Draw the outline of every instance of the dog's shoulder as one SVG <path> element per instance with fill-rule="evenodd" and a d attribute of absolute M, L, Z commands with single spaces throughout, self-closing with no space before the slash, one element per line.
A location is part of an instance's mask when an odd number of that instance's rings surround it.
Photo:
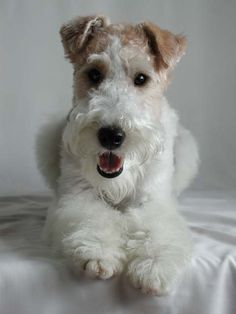
<path fill-rule="evenodd" d="M 50 188 L 55 189 L 57 184 L 58 179 L 60 174 L 60 155 L 62 135 L 64 128 L 66 124 L 66 118 L 61 116 L 55 116 L 41 126 L 36 138 L 36 157 L 38 168 Z"/>

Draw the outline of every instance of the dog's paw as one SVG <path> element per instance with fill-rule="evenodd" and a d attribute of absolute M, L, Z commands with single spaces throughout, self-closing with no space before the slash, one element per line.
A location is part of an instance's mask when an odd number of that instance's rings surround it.
<path fill-rule="evenodd" d="M 172 289 L 176 280 L 177 274 L 174 265 L 166 263 L 165 266 L 161 261 L 159 264 L 157 259 L 151 258 L 134 258 L 129 264 L 127 270 L 127 274 L 130 281 L 134 287 L 141 290 L 145 294 L 156 296 L 160 296 L 168 294 Z"/>
<path fill-rule="evenodd" d="M 69 257 L 69 262 L 73 271 L 75 274 L 79 274 L 83 271 L 88 277 L 92 278 L 103 279 L 103 280 L 108 279 L 120 274 L 122 272 L 123 268 L 123 260 L 118 259 L 114 258 L 100 258 L 102 257 L 87 258 L 87 260 L 85 256 L 76 255 L 78 256 Z"/>
<path fill-rule="evenodd" d="M 83 270 L 86 275 L 92 278 L 96 278 L 107 279 L 112 277 L 118 274 L 123 270 L 123 266 L 126 259 L 126 255 L 125 252 L 115 237 L 111 238 L 107 238 L 102 240 L 98 238 L 97 234 L 93 234 L 87 230 L 85 231 L 82 229 L 64 238 L 62 244 L 63 254 L 66 258 L 74 273 L 82 274 Z"/>
<path fill-rule="evenodd" d="M 121 272 L 122 268 L 122 267 L 121 263 L 117 262 L 115 263 L 112 261 L 101 259 L 97 259 L 99 260 L 89 260 L 84 263 L 83 268 L 83 269 L 88 277 L 93 278 L 97 278 L 105 280 L 113 277 L 117 275 Z"/>
<path fill-rule="evenodd" d="M 102 243 L 91 242 L 87 241 L 86 244 L 80 238 L 80 241 L 72 241 L 68 237 L 64 242 L 63 252 L 68 262 L 74 273 L 79 275 L 83 271 L 88 277 L 92 278 L 96 278 L 107 279 L 113 277 L 121 272 L 123 269 L 124 262 L 126 258 L 124 252 L 120 248 L 112 247 L 113 248 L 100 244 Z"/>

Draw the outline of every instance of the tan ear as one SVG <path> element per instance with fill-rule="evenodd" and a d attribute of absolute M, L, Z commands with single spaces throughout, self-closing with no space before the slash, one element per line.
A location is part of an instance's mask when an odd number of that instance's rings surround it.
<path fill-rule="evenodd" d="M 151 53 L 155 56 L 155 62 L 158 70 L 170 69 L 174 67 L 176 63 L 180 61 L 181 57 L 184 55 L 186 47 L 186 38 L 181 35 L 175 35 L 168 31 L 169 30 L 164 30 L 155 25 L 150 22 L 145 22 L 138 25 L 143 29 L 143 30 L 148 40 L 148 44 L 150 48 Z"/>
<path fill-rule="evenodd" d="M 71 62 L 74 63 L 76 59 L 76 55 L 81 51 L 89 40 L 93 37 L 97 30 L 109 25 L 109 19 L 104 16 L 97 15 L 97 16 L 78 17 L 70 21 L 62 26 L 60 30 L 60 34 L 62 39 L 63 47 L 64 45 L 65 56 L 70 59 Z"/>

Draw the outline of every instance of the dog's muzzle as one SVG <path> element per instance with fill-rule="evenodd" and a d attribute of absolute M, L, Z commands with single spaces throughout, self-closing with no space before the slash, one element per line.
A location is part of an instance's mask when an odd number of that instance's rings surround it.
<path fill-rule="evenodd" d="M 118 127 L 104 127 L 100 128 L 97 135 L 99 142 L 104 149 L 105 147 L 108 151 L 99 155 L 98 158 L 97 170 L 99 174 L 106 178 L 113 178 L 118 176 L 122 173 L 123 169 L 123 162 L 121 157 L 114 153 L 114 150 L 118 148 L 123 144 L 125 137 L 125 133 L 122 129 Z"/>

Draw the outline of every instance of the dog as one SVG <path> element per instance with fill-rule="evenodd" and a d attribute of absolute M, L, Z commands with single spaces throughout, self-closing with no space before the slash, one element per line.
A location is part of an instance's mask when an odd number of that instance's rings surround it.
<path fill-rule="evenodd" d="M 39 167 L 53 190 L 54 197 L 48 213 L 43 236 L 52 246 L 53 250 L 63 255 L 75 271 L 83 271 L 90 277 L 108 279 L 124 271 L 133 286 L 150 295 L 163 295 L 169 293 L 191 259 L 192 243 L 190 233 L 184 220 L 177 211 L 177 199 L 181 192 L 187 188 L 197 172 L 199 163 L 198 147 L 191 133 L 180 124 L 177 113 L 169 105 L 164 95 L 172 70 L 184 54 L 186 47 L 186 38 L 162 29 L 150 22 L 144 22 L 136 25 L 124 24 L 111 24 L 107 17 L 99 15 L 76 18 L 61 27 L 60 33 L 66 57 L 73 64 L 73 105 L 67 118 L 63 117 L 60 121 L 52 121 L 42 129 L 38 139 L 38 161 Z"/>

